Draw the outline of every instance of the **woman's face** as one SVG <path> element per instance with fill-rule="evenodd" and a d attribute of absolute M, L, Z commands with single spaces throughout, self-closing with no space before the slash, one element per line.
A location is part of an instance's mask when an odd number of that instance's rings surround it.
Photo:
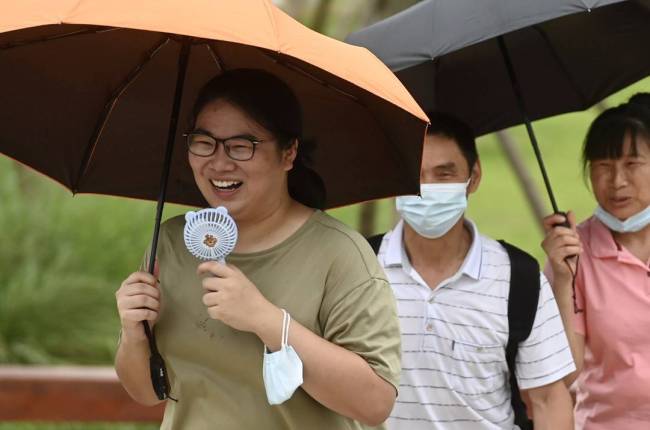
<path fill-rule="evenodd" d="M 590 177 L 594 194 L 597 201 L 605 210 L 620 220 L 624 220 L 650 206 L 650 142 L 645 138 L 638 136 L 636 138 L 637 155 L 632 155 L 630 134 L 626 134 L 623 149 L 623 156 L 619 159 L 611 159 L 595 160 L 590 163 Z"/>
<path fill-rule="evenodd" d="M 251 136 L 262 142 L 256 145 L 253 157 L 246 161 L 237 161 L 230 158 L 225 152 L 223 144 L 218 143 L 215 154 L 205 157 L 187 153 L 197 186 L 211 207 L 225 206 L 233 218 L 239 221 L 264 217 L 275 210 L 288 196 L 286 180 L 288 171 L 292 168 L 296 153 L 296 145 L 292 145 L 289 149 L 279 151 L 277 142 L 272 134 L 256 122 L 238 107 L 224 100 L 216 100 L 206 105 L 198 115 L 194 130 L 202 130 L 217 139 L 226 139 L 236 136 Z"/>

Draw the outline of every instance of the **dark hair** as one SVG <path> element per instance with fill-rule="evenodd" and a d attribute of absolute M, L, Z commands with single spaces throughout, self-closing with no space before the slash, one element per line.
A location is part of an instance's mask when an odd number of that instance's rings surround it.
<path fill-rule="evenodd" d="M 609 159 L 618 159 L 622 157 L 625 138 L 628 133 L 631 139 L 631 155 L 637 155 L 637 137 L 641 136 L 650 142 L 650 109 L 634 102 L 624 104 L 605 110 L 594 120 L 589 129 L 584 142 L 582 159 L 583 163 L 583 171 L 586 172 L 589 163 L 596 160 Z"/>
<path fill-rule="evenodd" d="M 303 138 L 302 114 L 299 101 L 287 84 L 273 74 L 257 69 L 233 69 L 215 77 L 206 83 L 199 93 L 193 109 L 192 126 L 202 109 L 208 104 L 216 100 L 225 100 L 241 109 L 260 125 L 273 134 L 277 141 L 280 150 L 289 148 L 296 138 L 299 142 L 297 154 L 293 167 L 288 173 L 288 190 L 291 197 L 301 203 L 314 208 L 323 209 L 325 204 L 325 186 L 319 175 L 307 166 L 311 164 L 310 156 L 315 148 L 315 144 Z"/>
<path fill-rule="evenodd" d="M 474 133 L 470 126 L 458 118 L 450 114 L 442 112 L 431 112 L 427 114 L 431 122 L 426 134 L 446 137 L 455 141 L 459 147 L 468 165 L 470 172 L 478 160 L 478 155 Z"/>
<path fill-rule="evenodd" d="M 641 106 L 647 108 L 645 109 L 650 109 L 650 93 L 645 92 L 643 93 L 640 92 L 635 94 L 630 98 L 628 103 L 635 105 Z"/>

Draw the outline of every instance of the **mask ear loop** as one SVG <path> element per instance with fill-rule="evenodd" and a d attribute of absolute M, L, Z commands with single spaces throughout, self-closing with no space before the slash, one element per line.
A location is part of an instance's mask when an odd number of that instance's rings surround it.
<path fill-rule="evenodd" d="M 281 348 L 285 348 L 288 344 L 289 328 L 291 319 L 289 313 L 285 311 L 287 310 L 282 309 L 283 313 L 282 339 L 281 340 Z"/>
<path fill-rule="evenodd" d="M 288 334 L 290 322 L 290 316 L 286 310 L 281 308 L 281 310 L 283 313 L 283 317 L 281 337 L 281 349 L 284 349 L 288 344 Z M 271 353 L 270 352 L 266 345 L 264 345 L 263 348 L 265 354 Z"/>

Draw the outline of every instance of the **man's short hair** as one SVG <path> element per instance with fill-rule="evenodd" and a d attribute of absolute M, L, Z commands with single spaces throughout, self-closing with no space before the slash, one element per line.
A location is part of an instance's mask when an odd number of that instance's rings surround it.
<path fill-rule="evenodd" d="M 458 118 L 450 114 L 442 112 L 430 112 L 428 114 L 431 124 L 427 131 L 429 135 L 441 136 L 455 141 L 462 153 L 468 165 L 470 172 L 478 160 L 478 154 L 476 146 L 475 137 L 473 131 L 470 126 Z"/>

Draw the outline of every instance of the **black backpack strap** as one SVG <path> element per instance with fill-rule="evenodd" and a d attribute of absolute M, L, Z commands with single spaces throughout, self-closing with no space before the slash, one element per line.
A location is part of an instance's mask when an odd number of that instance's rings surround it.
<path fill-rule="evenodd" d="M 524 341 L 531 333 L 537 309 L 540 290 L 540 274 L 539 265 L 535 258 L 522 250 L 504 241 L 499 241 L 509 254 L 511 273 L 509 293 L 508 312 L 509 334 L 506 350 L 506 359 L 509 371 L 511 394 L 511 402 L 515 416 L 515 423 L 523 430 L 533 429 L 533 423 L 527 416 L 526 407 L 521 397 L 515 374 L 515 360 L 520 342 Z"/>
<path fill-rule="evenodd" d="M 366 239 L 375 253 L 376 254 L 378 254 L 383 238 L 385 234 L 386 233 L 382 233 L 377 235 L 371 236 L 367 238 Z"/>

